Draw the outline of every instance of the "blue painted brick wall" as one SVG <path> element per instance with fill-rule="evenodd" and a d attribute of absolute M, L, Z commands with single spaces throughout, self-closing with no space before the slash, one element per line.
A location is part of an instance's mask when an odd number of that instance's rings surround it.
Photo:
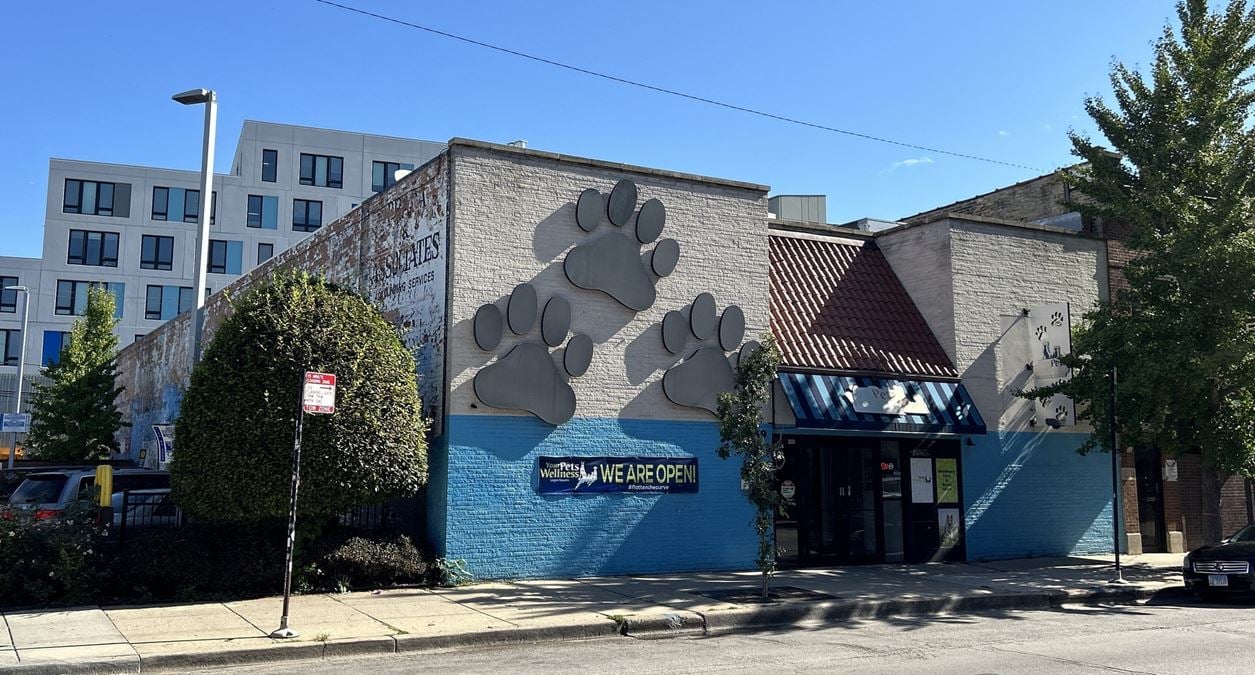
<path fill-rule="evenodd" d="M 450 415 L 447 427 L 447 500 L 444 508 L 443 541 L 435 544 L 450 559 L 464 559 L 475 578 L 560 577 L 669 571 L 745 569 L 752 567 L 757 541 L 751 526 L 752 510 L 740 488 L 739 459 L 720 460 L 714 453 L 719 441 L 717 423 L 595 418 L 576 418 L 556 428 L 531 417 Z M 696 456 L 699 461 L 699 492 L 695 494 L 606 494 L 575 496 L 540 495 L 536 491 L 536 459 L 538 455 L 633 456 Z"/>
<path fill-rule="evenodd" d="M 1095 452 L 1083 457 L 1076 452 L 1088 435 L 1055 431 L 1033 432 L 992 431 L 984 437 L 972 437 L 976 445 L 963 447 L 963 487 L 966 509 L 968 558 L 972 560 L 1112 552 L 1111 472 L 1109 455 Z"/>

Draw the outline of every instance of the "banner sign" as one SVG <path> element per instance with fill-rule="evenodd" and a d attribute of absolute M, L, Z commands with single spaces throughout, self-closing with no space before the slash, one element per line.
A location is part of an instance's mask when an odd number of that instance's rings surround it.
<path fill-rule="evenodd" d="M 540 456 L 538 460 L 538 493 L 547 494 L 619 493 L 698 493 L 698 460 L 694 457 L 552 457 Z"/>
<path fill-rule="evenodd" d="M 174 425 L 152 425 L 157 443 L 159 463 L 163 465 L 171 461 L 173 452 L 175 428 Z"/>

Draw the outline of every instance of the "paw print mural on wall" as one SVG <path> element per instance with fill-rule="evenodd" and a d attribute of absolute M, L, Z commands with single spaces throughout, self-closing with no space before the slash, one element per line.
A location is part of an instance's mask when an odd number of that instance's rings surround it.
<path fill-rule="evenodd" d="M 483 403 L 492 407 L 528 411 L 549 424 L 560 425 L 573 417 L 576 403 L 574 391 L 563 376 L 550 353 L 550 348 L 566 344 L 562 357 L 562 368 L 569 377 L 579 377 L 587 371 L 593 354 L 593 342 L 587 335 L 576 334 L 568 341 L 571 319 L 571 306 L 563 298 L 555 296 L 547 301 L 540 318 L 541 341 L 520 342 L 504 356 L 481 369 L 473 378 L 474 393 Z M 518 336 L 528 334 L 535 325 L 538 306 L 537 292 L 533 286 L 525 283 L 516 286 L 508 298 L 505 317 L 495 304 L 485 304 L 476 311 L 473 321 L 473 331 L 476 344 L 485 351 L 493 351 L 500 345 L 506 327 Z"/>
<path fill-rule="evenodd" d="M 690 336 L 704 342 L 691 356 L 668 370 L 663 376 L 663 390 L 668 399 L 677 404 L 717 412 L 718 395 L 732 390 L 735 385 L 733 366 L 726 354 L 741 348 L 743 354 L 757 348 L 757 343 L 749 342 L 742 347 L 745 329 L 745 319 L 742 310 L 735 305 L 727 307 L 721 316 L 716 317 L 716 302 L 710 293 L 702 293 L 693 301 L 687 320 L 680 311 L 670 311 L 664 317 L 661 327 L 664 347 L 674 355 L 682 352 Z M 717 334 L 715 342 L 708 341 Z"/>
<path fill-rule="evenodd" d="M 575 286 L 585 289 L 602 291 L 629 309 L 639 312 L 652 306 L 656 300 L 655 279 L 665 277 L 673 272 L 678 262 L 680 251 L 678 242 L 672 239 L 660 240 L 651 251 L 649 266 L 641 260 L 641 247 L 655 241 L 665 228 L 666 212 L 664 205 L 658 199 L 650 199 L 643 204 L 637 216 L 634 237 L 615 230 L 596 239 L 576 246 L 566 256 L 563 266 L 565 275 Z M 631 180 L 619 180 L 607 199 L 596 189 L 585 189 L 577 201 L 576 220 L 581 229 L 590 233 L 599 227 L 603 219 L 608 219 L 613 227 L 622 228 L 630 222 L 638 197 L 637 186 Z"/>

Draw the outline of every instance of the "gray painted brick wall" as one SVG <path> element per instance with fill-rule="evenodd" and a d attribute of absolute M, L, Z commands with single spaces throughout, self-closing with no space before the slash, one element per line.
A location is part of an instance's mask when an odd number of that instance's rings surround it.
<path fill-rule="evenodd" d="M 536 340 L 537 331 L 521 338 L 509 332 L 495 351 L 486 353 L 473 343 L 471 318 L 482 303 L 495 302 L 504 311 L 509 292 L 517 283 L 530 282 L 537 288 L 540 305 L 557 294 L 572 304 L 572 331 L 588 334 L 595 344 L 592 365 L 584 376 L 570 380 L 577 397 L 576 417 L 603 416 L 628 418 L 714 421 L 710 413 L 673 404 L 662 394 L 661 379 L 665 370 L 681 360 L 662 347 L 660 323 L 667 310 L 683 310 L 703 291 L 714 294 L 719 312 L 732 303 L 745 310 L 747 337 L 757 338 L 767 330 L 769 289 L 765 193 L 651 174 L 561 162 L 547 157 L 454 145 L 452 163 L 453 268 L 449 284 L 454 290 L 450 309 L 448 414 L 516 415 L 525 413 L 497 410 L 476 403 L 471 381 L 478 369 L 525 338 Z M 581 191 L 592 186 L 605 194 L 623 177 L 636 181 L 639 191 L 638 205 L 657 197 L 667 208 L 666 226 L 660 238 L 676 238 L 682 250 L 676 272 L 656 282 L 657 300 L 651 308 L 636 314 L 603 293 L 574 287 L 566 278 L 561 265 L 567 251 L 580 242 L 596 239 L 615 227 L 607 221 L 589 234 L 575 224 L 575 203 Z M 642 261 L 648 265 L 651 244 L 642 246 Z M 698 343 L 691 337 L 683 356 L 694 352 Z M 623 229 L 634 233 L 635 216 Z"/>

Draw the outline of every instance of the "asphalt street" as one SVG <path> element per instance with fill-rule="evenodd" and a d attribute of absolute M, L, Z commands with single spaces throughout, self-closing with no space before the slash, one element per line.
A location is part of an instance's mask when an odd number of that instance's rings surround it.
<path fill-rule="evenodd" d="M 1255 603 L 1248 601 L 1223 605 L 1207 605 L 1192 602 L 1158 605 L 1071 606 L 1049 611 L 1012 611 L 965 616 L 905 617 L 739 634 L 661 639 L 612 638 L 603 640 L 408 654 L 363 659 L 277 664 L 236 669 L 248 673 L 332 673 L 369 671 L 375 674 L 426 671 L 470 673 L 572 673 L 603 672 L 664 673 L 722 672 L 981 673 L 1255 673 Z"/>

